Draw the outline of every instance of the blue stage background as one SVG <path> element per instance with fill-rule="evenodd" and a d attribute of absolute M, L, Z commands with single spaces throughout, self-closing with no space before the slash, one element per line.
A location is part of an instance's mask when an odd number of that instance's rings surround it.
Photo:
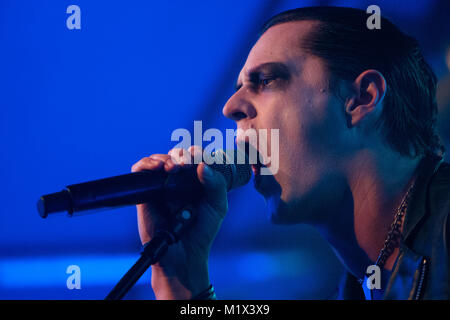
<path fill-rule="evenodd" d="M 221 109 L 233 90 L 234 82 L 263 22 L 277 12 L 305 5 L 336 5 L 357 7 L 365 10 L 371 4 L 379 5 L 382 13 L 421 41 L 426 56 L 439 78 L 448 80 L 450 57 L 446 52 L 449 44 L 448 4 L 444 1 L 417 0 L 413 1 L 146 1 L 48 1 L 0 0 L 0 299 L 102 299 L 138 257 L 140 246 L 134 206 L 75 218 L 56 216 L 44 220 L 37 215 L 36 202 L 40 195 L 58 191 L 66 185 L 129 172 L 132 164 L 151 153 L 164 153 L 176 144 L 170 141 L 171 132 L 178 128 L 193 129 L 193 120 L 203 120 L 203 128 L 235 128 L 234 123 L 222 116 Z M 327 244 L 313 229 L 305 226 L 284 227 L 271 225 L 267 218 L 264 200 L 249 185 L 230 194 L 230 210 L 212 250 L 210 266 L 212 280 L 220 299 L 326 299 L 334 296 L 343 269 Z M 127 299 L 153 299 L 148 272 L 129 293 Z M 81 9 L 81 30 L 68 30 L 66 7 L 76 3 Z M 81 290 L 68 290 L 66 269 L 70 264 L 81 267 Z"/>

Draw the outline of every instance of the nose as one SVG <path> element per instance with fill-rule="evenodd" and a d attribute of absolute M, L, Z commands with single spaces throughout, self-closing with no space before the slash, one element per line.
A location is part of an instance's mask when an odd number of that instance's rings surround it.
<path fill-rule="evenodd" d="M 247 99 L 243 95 L 242 89 L 238 91 L 233 95 L 229 98 L 222 111 L 225 117 L 237 122 L 244 119 L 251 119 L 256 117 L 257 113 L 255 108 L 253 104 Z"/>

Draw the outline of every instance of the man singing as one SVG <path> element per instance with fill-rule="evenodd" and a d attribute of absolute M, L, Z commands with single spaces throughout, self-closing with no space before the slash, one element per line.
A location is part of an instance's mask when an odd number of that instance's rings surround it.
<path fill-rule="evenodd" d="M 254 165 L 255 187 L 266 199 L 273 223 L 280 224 L 304 223 L 314 226 L 329 243 L 347 270 L 341 285 L 339 297 L 345 299 L 449 299 L 450 165 L 442 161 L 443 149 L 436 131 L 436 77 L 424 59 L 415 40 L 404 34 L 386 19 L 381 18 L 381 29 L 369 30 L 366 25 L 367 13 L 358 9 L 331 7 L 309 7 L 284 12 L 270 19 L 263 27 L 260 37 L 251 50 L 237 80 L 236 91 L 223 108 L 223 114 L 236 122 L 238 129 L 279 129 L 279 169 L 272 175 L 260 175 L 261 165 Z M 197 168 L 198 177 L 205 188 L 205 197 L 196 207 L 198 218 L 195 225 L 173 246 L 159 263 L 152 266 L 152 286 L 157 299 L 215 299 L 215 293 L 208 276 L 208 255 L 213 241 L 227 210 L 226 186 L 222 176 L 202 163 Z M 142 244 L 151 240 L 155 229 L 164 224 L 164 207 L 158 203 L 138 205 L 138 223 Z M 170 173 L 191 166 L 186 163 L 173 161 L 169 151 L 169 155 L 157 154 L 141 159 L 131 170 L 165 170 Z M 367 267 L 375 265 L 381 269 L 381 285 L 376 288 L 367 285 Z M 183 154 L 193 157 L 200 148 L 192 147 Z"/>

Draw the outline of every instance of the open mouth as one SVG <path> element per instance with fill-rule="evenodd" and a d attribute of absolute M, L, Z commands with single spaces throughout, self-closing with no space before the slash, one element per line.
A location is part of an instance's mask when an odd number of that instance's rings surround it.
<path fill-rule="evenodd" d="M 254 186 L 255 189 L 259 192 L 264 195 L 269 195 L 267 187 L 268 188 L 270 184 L 270 177 L 260 171 L 267 166 L 265 166 L 265 165 L 260 162 L 258 157 L 258 161 L 256 164 L 252 164 L 251 166 L 254 176 L 253 182 Z"/>
<path fill-rule="evenodd" d="M 252 170 L 253 174 L 253 186 L 257 192 L 267 199 L 279 193 L 280 188 L 276 181 L 272 172 L 272 167 L 274 163 L 270 158 L 266 160 L 263 156 L 258 150 L 248 143 L 240 145 L 239 149 L 246 154 L 248 160 Z M 263 163 L 267 161 L 266 165 Z"/>
<path fill-rule="evenodd" d="M 261 168 L 265 167 L 266 166 L 262 164 L 259 160 L 259 158 L 257 164 L 252 164 L 251 166 L 254 176 L 256 177 L 261 175 Z"/>
<path fill-rule="evenodd" d="M 255 185 L 258 185 L 261 179 L 261 169 L 267 167 L 261 161 L 262 157 L 258 150 L 252 146 L 248 143 L 245 143 L 245 153 L 250 162 L 254 177 L 255 177 Z M 256 159 L 255 157 L 256 154 Z"/>
<path fill-rule="evenodd" d="M 264 152 L 260 152 L 254 146 L 247 142 L 243 142 L 237 144 L 240 151 L 246 154 L 248 162 L 251 166 L 254 178 L 253 180 L 254 188 L 261 194 L 266 198 L 278 193 L 280 188 L 275 179 L 273 171 L 273 168 L 278 169 L 276 162 L 273 162 L 270 156 L 267 160 L 263 155 Z"/>

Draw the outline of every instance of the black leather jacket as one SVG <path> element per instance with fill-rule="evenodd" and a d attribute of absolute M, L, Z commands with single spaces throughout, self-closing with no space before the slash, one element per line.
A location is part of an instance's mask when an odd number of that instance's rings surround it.
<path fill-rule="evenodd" d="M 383 298 L 388 299 L 418 300 L 423 299 L 450 299 L 450 266 L 449 262 L 450 252 L 450 164 L 442 162 L 441 158 L 430 156 L 425 158 L 417 179 L 415 190 L 411 196 L 404 222 L 400 251 L 392 270 Z M 361 285 L 351 274 L 347 273 L 341 285 L 339 299 L 365 299 Z"/>

